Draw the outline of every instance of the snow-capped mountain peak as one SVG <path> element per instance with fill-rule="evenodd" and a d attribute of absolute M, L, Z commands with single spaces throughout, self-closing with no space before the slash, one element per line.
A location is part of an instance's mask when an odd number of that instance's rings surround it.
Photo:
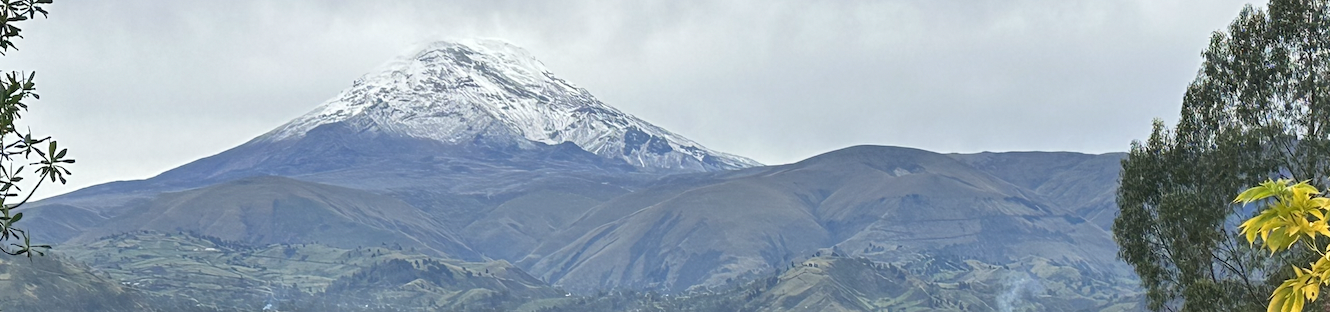
<path fill-rule="evenodd" d="M 451 144 L 465 144 L 479 140 L 529 147 L 539 144 L 554 145 L 570 141 L 585 150 L 607 158 L 620 159 L 637 167 L 697 171 L 723 170 L 761 165 L 753 160 L 708 149 L 697 143 L 601 103 L 588 92 L 554 76 L 543 64 L 524 49 L 500 40 L 481 39 L 452 42 L 436 42 L 425 44 L 385 64 L 354 82 L 353 86 L 310 112 L 256 139 L 270 142 L 297 139 L 319 125 L 341 122 L 360 130 L 431 139 Z"/>

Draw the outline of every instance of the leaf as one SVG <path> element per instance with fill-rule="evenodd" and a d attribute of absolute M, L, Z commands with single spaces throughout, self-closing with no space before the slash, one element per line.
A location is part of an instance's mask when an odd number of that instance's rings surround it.
<path fill-rule="evenodd" d="M 1300 193 L 1304 195 L 1319 194 L 1321 193 L 1313 186 L 1309 184 L 1309 180 L 1306 180 L 1293 185 L 1290 188 L 1296 193 Z"/>
<path fill-rule="evenodd" d="M 1282 179 L 1278 181 L 1268 180 L 1255 187 L 1249 188 L 1238 195 L 1233 202 L 1238 203 L 1247 204 L 1277 195 L 1287 188 L 1289 181 Z"/>
<path fill-rule="evenodd" d="M 1292 292 L 1291 288 L 1294 281 L 1290 279 L 1285 281 L 1272 292 L 1270 304 L 1268 305 L 1267 312 L 1281 312 L 1286 311 L 1284 308 L 1289 299 Z"/>
<path fill-rule="evenodd" d="M 1323 236 L 1330 237 L 1330 224 L 1327 223 L 1326 220 L 1321 220 L 1313 223 L 1312 226 L 1315 232 L 1312 234 L 1316 234 L 1314 235 L 1308 234 L 1314 238 L 1315 235 L 1320 235 Z"/>

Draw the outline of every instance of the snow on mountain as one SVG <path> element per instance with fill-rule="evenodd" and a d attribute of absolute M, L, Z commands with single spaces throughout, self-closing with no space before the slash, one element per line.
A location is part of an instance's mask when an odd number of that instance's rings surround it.
<path fill-rule="evenodd" d="M 359 130 L 432 139 L 452 144 L 480 142 L 531 147 L 539 143 L 553 145 L 570 141 L 585 150 L 606 158 L 620 159 L 636 167 L 696 171 L 722 170 L 757 166 L 761 164 L 745 157 L 718 152 L 602 103 L 585 90 L 556 77 L 539 61 L 522 48 L 499 40 L 484 39 L 454 42 L 435 42 L 388 62 L 377 70 L 355 81 L 352 87 L 308 113 L 256 139 L 260 142 L 274 142 L 299 138 L 318 125 L 343 122 Z"/>

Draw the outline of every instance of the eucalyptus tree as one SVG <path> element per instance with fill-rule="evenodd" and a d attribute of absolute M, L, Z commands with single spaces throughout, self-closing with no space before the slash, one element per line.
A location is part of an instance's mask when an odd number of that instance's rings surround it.
<path fill-rule="evenodd" d="M 1254 208 L 1231 202 L 1235 193 L 1273 177 L 1307 181 L 1324 190 L 1330 177 L 1330 90 L 1330 7 L 1325 0 L 1271 0 L 1265 10 L 1246 6 L 1225 31 L 1215 31 L 1203 55 L 1203 64 L 1184 95 L 1179 122 L 1171 129 L 1156 119 L 1151 136 L 1144 142 L 1133 142 L 1128 156 L 1123 162 L 1117 201 L 1120 211 L 1112 230 L 1120 249 L 1118 256 L 1133 266 L 1145 289 L 1149 309 L 1157 311 L 1250 311 L 1264 308 L 1275 285 L 1293 275 L 1288 264 L 1303 264 L 1315 256 L 1301 250 L 1273 255 L 1258 250 L 1238 235 L 1237 223 L 1252 215 Z"/>

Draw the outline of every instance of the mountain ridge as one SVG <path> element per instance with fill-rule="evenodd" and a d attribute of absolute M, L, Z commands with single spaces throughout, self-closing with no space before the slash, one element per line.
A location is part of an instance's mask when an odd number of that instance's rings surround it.
<path fill-rule="evenodd" d="M 830 247 L 888 262 L 909 261 L 913 254 L 954 254 L 990 262 L 1014 261 L 1018 255 L 1036 255 L 1069 264 L 1081 263 L 1095 269 L 1090 272 L 1117 276 L 1127 272 L 1114 257 L 1116 247 L 1107 233 L 1067 209 L 1044 204 L 1038 195 L 942 154 L 908 148 L 873 146 L 856 146 L 823 154 L 792 164 L 709 174 L 707 178 L 654 186 L 627 196 L 656 198 L 625 210 L 613 205 L 595 207 L 580 220 L 613 220 L 593 227 L 573 225 L 544 243 L 552 248 L 537 248 L 532 256 L 540 260 L 518 262 L 534 274 L 541 274 L 554 283 L 576 290 L 622 287 L 642 287 L 680 291 L 690 287 L 707 286 L 773 268 L 795 255 Z"/>

